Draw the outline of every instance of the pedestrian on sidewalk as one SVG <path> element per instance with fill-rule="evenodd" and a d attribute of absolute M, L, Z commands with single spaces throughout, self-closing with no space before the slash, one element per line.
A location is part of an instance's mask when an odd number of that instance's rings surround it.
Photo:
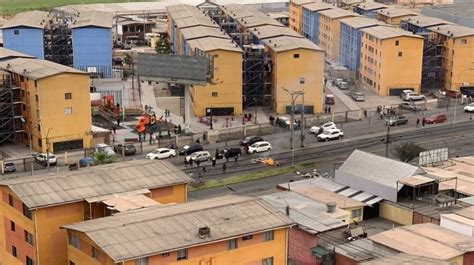
<path fill-rule="evenodd" d="M 185 156 L 184 160 L 184 164 L 186 168 L 188 165 L 188 161 Z"/>
<path fill-rule="evenodd" d="M 425 117 L 423 117 L 422 120 L 422 127 L 425 127 L 426 121 Z"/>
<path fill-rule="evenodd" d="M 214 157 L 218 157 L 219 155 L 219 150 L 220 149 L 216 148 L 215 155 Z"/>
<path fill-rule="evenodd" d="M 238 155 L 236 155 L 234 159 L 236 165 L 238 165 Z"/>
<path fill-rule="evenodd" d="M 193 160 L 192 159 L 188 159 L 190 160 L 188 161 L 191 167 L 193 166 Z"/>
<path fill-rule="evenodd" d="M 327 107 L 328 106 L 324 105 L 324 113 L 327 114 Z"/>
<path fill-rule="evenodd" d="M 203 172 L 207 172 L 206 167 L 207 166 L 203 166 Z"/>
<path fill-rule="evenodd" d="M 167 132 L 168 132 L 168 138 L 171 138 L 171 134 L 169 129 Z"/>
<path fill-rule="evenodd" d="M 119 118 L 117 118 L 116 122 L 117 120 L 117 126 L 120 127 L 120 125 L 121 119 Z"/>
<path fill-rule="evenodd" d="M 200 167 L 200 163 L 202 163 L 198 160 L 195 161 L 195 162 L 198 168 Z"/>
<path fill-rule="evenodd" d="M 212 167 L 215 168 L 216 164 L 216 159 L 215 155 L 212 159 Z"/>
<path fill-rule="evenodd" d="M 331 108 L 332 107 L 328 106 L 328 114 L 332 113 L 331 112 Z"/>
<path fill-rule="evenodd" d="M 364 118 L 367 119 L 368 114 L 366 109 L 364 109 L 363 115 L 364 113 Z"/>
<path fill-rule="evenodd" d="M 419 127 L 420 120 L 421 119 L 417 118 L 416 123 L 416 127 Z"/>
<path fill-rule="evenodd" d="M 149 143 L 151 146 L 152 142 L 152 138 L 153 132 L 150 132 Z"/>
<path fill-rule="evenodd" d="M 116 128 L 117 129 L 115 125 L 112 126 L 113 133 L 115 136 L 116 132 Z"/>
<path fill-rule="evenodd" d="M 198 183 L 202 183 L 202 175 L 200 172 L 198 175 Z"/>
<path fill-rule="evenodd" d="M 227 169 L 226 163 L 223 163 L 223 168 L 222 166 L 223 172 L 224 173 L 226 173 L 226 167 Z"/>
<path fill-rule="evenodd" d="M 182 131 L 181 125 L 179 123 L 177 129 L 178 134 L 180 134 Z"/>
<path fill-rule="evenodd" d="M 154 131 L 151 136 L 152 138 L 152 143 L 155 144 L 156 140 L 156 134 Z"/>

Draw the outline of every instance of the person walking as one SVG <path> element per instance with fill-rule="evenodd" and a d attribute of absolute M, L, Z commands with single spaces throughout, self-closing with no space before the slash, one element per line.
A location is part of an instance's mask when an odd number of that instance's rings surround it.
<path fill-rule="evenodd" d="M 212 161 L 212 167 L 215 168 L 216 164 L 216 157 L 215 156 L 213 157 L 211 163 Z"/>
<path fill-rule="evenodd" d="M 219 149 L 217 148 L 215 152 L 215 157 L 214 155 L 215 158 L 219 156 Z"/>
<path fill-rule="evenodd" d="M 188 167 L 188 161 L 186 157 L 184 159 L 184 163 L 185 167 Z"/>
<path fill-rule="evenodd" d="M 156 134 L 154 131 L 151 136 L 152 138 L 152 143 L 155 144 L 156 140 Z"/>
<path fill-rule="evenodd" d="M 120 125 L 121 119 L 119 118 L 117 118 L 116 122 L 117 120 L 117 126 L 120 127 Z"/>
<path fill-rule="evenodd" d="M 425 127 L 426 121 L 425 117 L 423 117 L 422 120 L 422 127 Z"/>
<path fill-rule="evenodd" d="M 226 163 L 223 163 L 223 168 L 222 166 L 223 172 L 224 173 L 226 173 L 226 167 L 227 169 Z"/>
<path fill-rule="evenodd" d="M 236 155 L 234 159 L 236 165 L 238 165 L 238 155 Z"/>
<path fill-rule="evenodd" d="M 200 163 L 202 163 L 198 160 L 195 161 L 195 162 L 198 168 L 200 167 Z"/>
<path fill-rule="evenodd" d="M 191 159 L 189 159 L 189 163 L 192 168 L 193 165 L 193 160 Z"/>
<path fill-rule="evenodd" d="M 328 106 L 328 114 L 332 113 L 331 112 L 331 108 L 332 107 Z"/>
<path fill-rule="evenodd" d="M 200 172 L 198 175 L 198 183 L 202 183 L 202 175 Z"/>
<path fill-rule="evenodd" d="M 114 124 L 112 127 L 113 132 L 114 136 L 116 134 L 116 130 L 117 128 Z"/>
<path fill-rule="evenodd" d="M 420 120 L 421 119 L 417 118 L 416 123 L 416 127 L 419 127 Z"/>
<path fill-rule="evenodd" d="M 365 108 L 363 114 L 364 114 L 364 118 L 367 119 L 368 115 L 367 111 Z"/>

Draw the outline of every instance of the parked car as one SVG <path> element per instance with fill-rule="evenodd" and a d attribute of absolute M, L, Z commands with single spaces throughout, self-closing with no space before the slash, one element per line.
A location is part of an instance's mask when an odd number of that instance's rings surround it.
<path fill-rule="evenodd" d="M 91 166 L 95 165 L 95 159 L 91 157 L 84 157 L 79 160 L 79 163 L 80 167 L 84 167 Z"/>
<path fill-rule="evenodd" d="M 125 156 L 134 155 L 136 154 L 136 147 L 132 144 L 128 143 L 126 144 L 119 144 L 114 146 L 114 151 L 120 154 L 125 154 Z"/>
<path fill-rule="evenodd" d="M 351 94 L 352 99 L 355 101 L 365 101 L 365 97 L 363 93 L 357 92 L 355 92 Z"/>
<path fill-rule="evenodd" d="M 402 98 L 406 101 L 417 101 L 424 100 L 426 99 L 424 95 L 420 95 L 416 93 L 409 93 L 407 94 Z"/>
<path fill-rule="evenodd" d="M 291 119 L 287 117 L 279 117 L 278 120 L 277 125 L 284 128 L 290 128 Z M 298 130 L 299 128 L 299 127 L 298 123 L 294 122 L 293 123 L 294 129 Z"/>
<path fill-rule="evenodd" d="M 219 159 L 228 158 L 233 158 L 237 156 L 240 156 L 242 152 L 240 147 L 230 147 L 230 148 L 226 148 L 222 150 L 220 150 L 217 157 L 215 158 Z"/>
<path fill-rule="evenodd" d="M 203 151 L 203 148 L 201 144 L 190 144 L 192 145 L 187 145 L 183 146 L 183 148 L 179 151 L 179 155 L 182 156 L 187 156 L 195 152 L 202 151 Z"/>
<path fill-rule="evenodd" d="M 447 122 L 447 116 L 444 114 L 435 114 L 430 116 L 425 120 L 427 124 L 434 124 L 438 123 Z"/>
<path fill-rule="evenodd" d="M 393 116 L 389 118 L 386 120 L 386 124 L 388 124 L 390 126 L 405 124 L 409 123 L 408 122 L 408 118 L 407 117 L 403 115 L 398 115 L 400 116 Z"/>
<path fill-rule="evenodd" d="M 16 171 L 16 167 L 14 163 L 15 162 L 4 162 L 3 165 L 3 171 L 4 173 L 8 173 L 15 172 Z"/>
<path fill-rule="evenodd" d="M 405 109 L 410 111 L 417 112 L 421 110 L 422 109 L 418 106 L 412 103 L 402 102 L 404 103 L 400 103 L 399 106 L 400 109 Z"/>
<path fill-rule="evenodd" d="M 50 166 L 55 166 L 57 163 L 57 158 L 54 154 L 50 153 L 49 154 L 43 153 L 39 153 L 41 154 L 37 154 L 34 159 L 38 163 L 46 166 L 48 164 L 48 160 Z"/>
<path fill-rule="evenodd" d="M 186 156 L 186 160 L 188 161 L 201 162 L 209 161 L 211 158 L 211 154 L 207 151 L 197 151 L 199 152 L 195 152 L 190 155 Z"/>
<path fill-rule="evenodd" d="M 346 90 L 349 89 L 349 84 L 346 82 L 343 81 L 341 82 L 337 85 L 338 88 L 342 90 Z"/>
<path fill-rule="evenodd" d="M 342 139 L 344 135 L 344 133 L 339 129 L 329 129 L 331 130 L 327 130 L 317 136 L 318 141 L 327 141 L 337 139 Z"/>
<path fill-rule="evenodd" d="M 354 80 L 350 78 L 344 78 L 343 81 L 347 83 L 351 86 L 355 84 Z"/>
<path fill-rule="evenodd" d="M 106 144 L 100 143 L 102 144 L 97 144 L 94 149 L 94 152 L 97 153 L 105 153 L 110 156 L 112 157 L 116 156 L 116 154 L 113 148 Z"/>
<path fill-rule="evenodd" d="M 345 81 L 341 78 L 338 78 L 334 80 L 334 85 L 338 87 L 340 83 L 344 82 Z"/>
<path fill-rule="evenodd" d="M 162 159 L 174 157 L 176 156 L 176 152 L 174 149 L 166 148 L 159 148 L 147 154 L 146 157 L 148 159 Z"/>
<path fill-rule="evenodd" d="M 474 103 L 472 103 L 464 107 L 464 111 L 467 112 L 474 112 Z"/>
<path fill-rule="evenodd" d="M 328 105 L 333 105 L 335 104 L 335 100 L 334 95 L 330 94 L 326 94 L 325 99 L 325 104 Z"/>
<path fill-rule="evenodd" d="M 402 99 L 408 94 L 414 93 L 414 91 L 412 90 L 403 90 L 400 94 L 400 98 L 402 98 Z"/>
<path fill-rule="evenodd" d="M 322 133 L 323 130 L 324 131 L 332 129 L 336 129 L 336 124 L 333 122 L 328 122 L 324 123 L 319 126 L 312 126 L 309 130 L 310 133 L 315 134 Z M 322 131 L 321 130 L 322 128 Z"/>
<path fill-rule="evenodd" d="M 258 136 L 248 136 L 239 142 L 239 145 L 243 146 L 248 145 L 252 145 L 252 144 L 260 141 L 264 141 L 262 137 Z"/>
<path fill-rule="evenodd" d="M 265 141 L 259 141 L 261 142 L 252 143 L 254 144 L 250 145 L 248 151 L 250 154 L 255 153 L 268 151 L 272 149 L 272 147 L 270 143 Z"/>

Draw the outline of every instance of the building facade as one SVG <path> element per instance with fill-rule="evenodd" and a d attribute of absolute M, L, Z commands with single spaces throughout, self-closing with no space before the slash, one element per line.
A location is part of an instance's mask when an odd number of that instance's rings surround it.
<path fill-rule="evenodd" d="M 345 10 L 341 9 L 331 9 L 329 10 L 321 11 L 320 14 L 319 42 L 320 47 L 326 51 L 326 58 L 333 60 L 339 60 L 340 38 L 340 20 L 343 19 L 357 16 L 357 14 L 350 11 Z"/>
<path fill-rule="evenodd" d="M 354 5 L 353 10 L 354 12 L 366 17 L 370 18 L 374 18 L 375 16 L 375 12 L 378 10 L 384 9 L 388 8 L 388 6 L 381 3 L 375 2 L 365 2 Z"/>
<path fill-rule="evenodd" d="M 402 19 L 412 16 L 417 16 L 418 14 L 409 10 L 405 9 L 397 8 L 386 8 L 384 9 L 380 9 L 375 11 L 375 19 L 376 19 L 390 25 L 399 26 L 401 22 Z"/>
<path fill-rule="evenodd" d="M 289 4 L 289 27 L 295 31 L 299 33 L 302 33 L 302 19 L 303 9 L 304 5 L 316 2 L 313 0 L 291 0 Z"/>
<path fill-rule="evenodd" d="M 310 3 L 312 4 L 307 4 L 303 6 L 302 13 L 302 35 L 306 38 L 312 41 L 313 43 L 318 44 L 319 42 L 319 32 L 320 16 L 319 12 L 322 11 L 331 9 L 335 8 L 334 6 L 326 3 Z"/>

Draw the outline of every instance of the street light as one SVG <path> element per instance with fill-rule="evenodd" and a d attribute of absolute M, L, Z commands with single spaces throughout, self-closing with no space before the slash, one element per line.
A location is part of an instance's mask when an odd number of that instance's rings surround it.
<path fill-rule="evenodd" d="M 257 124 L 257 99 L 255 96 L 253 99 L 255 105 L 254 116 L 255 120 L 254 123 Z"/>
<path fill-rule="evenodd" d="M 31 133 L 30 128 L 27 123 L 24 117 L 20 117 L 21 122 L 24 124 L 28 131 L 29 144 L 31 159 L 30 163 L 31 171 L 31 175 L 33 175 L 34 169 L 33 162 L 33 158 L 32 141 L 32 131 Z"/>
<path fill-rule="evenodd" d="M 283 87 L 282 89 L 291 97 L 291 108 L 290 129 L 290 142 L 291 146 L 290 147 L 292 151 L 292 167 L 294 164 L 294 111 L 296 99 L 297 99 L 299 95 L 304 96 L 304 91 L 290 91 Z M 302 131 L 301 144 L 302 148 L 303 147 L 304 135 Z M 302 112 L 302 118 L 304 121 L 304 111 L 303 109 Z M 299 129 L 303 130 L 303 127 Z M 303 108 L 304 109 L 304 105 Z"/>
<path fill-rule="evenodd" d="M 49 145 L 48 138 L 50 131 L 53 128 L 49 127 L 47 131 L 46 138 L 46 152 L 47 168 L 48 173 L 50 169 L 49 154 Z"/>

